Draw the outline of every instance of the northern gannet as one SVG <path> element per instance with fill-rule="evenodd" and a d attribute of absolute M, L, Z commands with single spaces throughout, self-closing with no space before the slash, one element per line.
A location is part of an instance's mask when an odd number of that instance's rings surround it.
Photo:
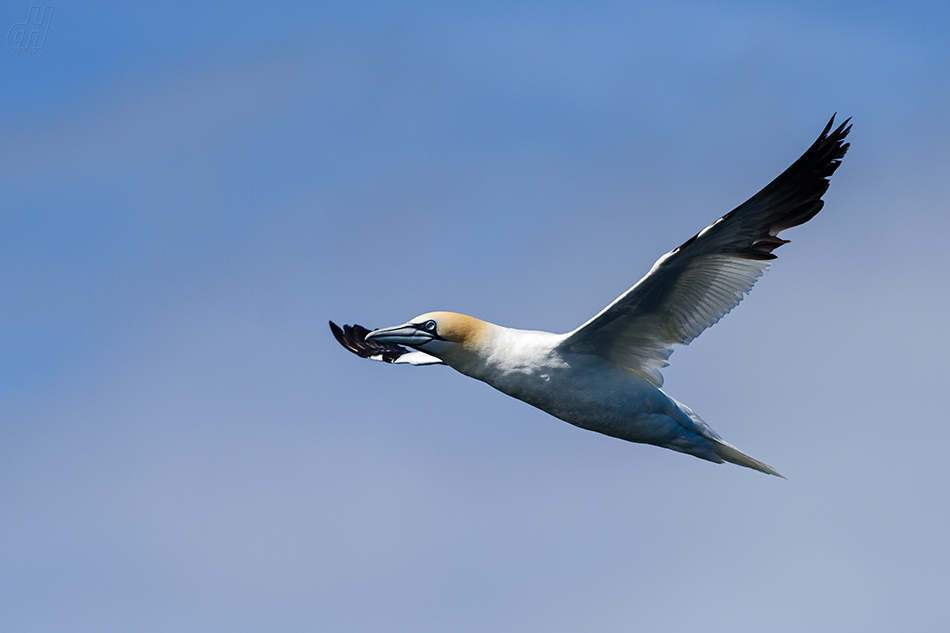
<path fill-rule="evenodd" d="M 332 334 L 346 348 L 361 357 L 398 364 L 423 365 L 444 364 L 576 426 L 629 441 L 657 445 L 717 463 L 729 462 L 781 477 L 775 469 L 728 444 L 692 410 L 663 392 L 660 369 L 667 366 L 674 344 L 686 345 L 734 308 L 776 257 L 771 251 L 788 242 L 776 235 L 813 218 L 821 209 L 829 181 L 849 146 L 844 140 L 850 130 L 849 119 L 832 131 L 834 115 L 812 146 L 784 172 L 754 196 L 661 258 L 641 280 L 586 323 L 566 334 L 512 329 L 453 312 L 428 312 L 402 325 L 370 331 L 358 325 L 339 327 L 331 321 Z"/>

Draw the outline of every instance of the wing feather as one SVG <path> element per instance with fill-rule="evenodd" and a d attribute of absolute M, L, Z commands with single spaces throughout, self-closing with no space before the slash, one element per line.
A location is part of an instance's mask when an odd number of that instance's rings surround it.
<path fill-rule="evenodd" d="M 349 351 L 363 358 L 396 364 L 426 365 L 443 363 L 440 359 L 420 351 L 414 351 L 393 343 L 387 343 L 365 339 L 371 330 L 359 325 L 344 325 L 342 329 L 330 320 L 329 324 L 331 331 L 338 342 Z"/>
<path fill-rule="evenodd" d="M 659 387 L 663 380 L 659 370 L 667 365 L 673 344 L 687 344 L 733 309 L 768 268 L 775 249 L 788 242 L 776 236 L 780 232 L 808 221 L 821 210 L 829 181 L 849 146 L 844 140 L 850 130 L 849 119 L 832 131 L 833 116 L 815 143 L 784 172 L 754 196 L 658 260 L 647 275 L 593 318 L 569 334 L 561 345 L 574 352 L 596 354 L 639 372 Z"/>

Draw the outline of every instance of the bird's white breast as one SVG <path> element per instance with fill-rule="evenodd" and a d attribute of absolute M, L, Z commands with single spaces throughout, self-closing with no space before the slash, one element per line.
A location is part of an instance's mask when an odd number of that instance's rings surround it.
<path fill-rule="evenodd" d="M 518 330 L 494 326 L 492 335 L 475 354 L 451 365 L 461 372 L 485 382 L 499 390 L 573 424 L 601 431 L 619 424 L 627 425 L 639 415 L 658 412 L 668 407 L 668 397 L 634 371 L 621 367 L 598 356 L 573 353 L 557 347 L 565 336 L 544 332 Z"/>

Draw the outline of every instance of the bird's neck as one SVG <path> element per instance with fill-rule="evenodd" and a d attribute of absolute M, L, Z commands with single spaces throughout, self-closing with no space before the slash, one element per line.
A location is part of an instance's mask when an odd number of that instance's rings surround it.
<path fill-rule="evenodd" d="M 530 374 L 549 364 L 554 348 L 562 337 L 546 332 L 512 329 L 488 323 L 488 333 L 479 340 L 478 344 L 457 347 L 442 359 L 459 372 L 495 385 L 499 378 L 519 374 Z"/>

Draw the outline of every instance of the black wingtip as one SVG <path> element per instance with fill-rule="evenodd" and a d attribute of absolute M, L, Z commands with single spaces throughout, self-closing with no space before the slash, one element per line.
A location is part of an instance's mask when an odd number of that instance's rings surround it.
<path fill-rule="evenodd" d="M 852 117 L 848 117 L 836 128 L 833 134 L 842 138 L 847 135 L 851 128 L 850 124 Z M 829 120 L 820 136 L 820 140 L 828 135 L 832 128 L 836 117 L 838 113 L 836 111 Z"/>
<path fill-rule="evenodd" d="M 820 136 L 820 138 L 827 136 L 833 125 L 838 112 L 835 112 L 830 119 L 824 128 Z"/>
<path fill-rule="evenodd" d="M 343 344 L 343 332 L 339 326 L 335 324 L 331 319 L 329 325 L 330 329 L 337 341 Z"/>
<path fill-rule="evenodd" d="M 775 237 L 781 231 L 803 224 L 819 213 L 825 204 L 821 199 L 828 188 L 830 178 L 840 165 L 850 145 L 844 141 L 851 129 L 850 117 L 833 129 L 837 112 L 828 122 L 820 135 L 808 150 L 784 172 L 755 197 L 771 198 L 782 201 L 768 219 L 762 235 L 741 255 L 754 258 L 767 253 L 773 257 L 772 250 L 788 242 Z"/>
<path fill-rule="evenodd" d="M 826 147 L 833 150 L 830 160 L 831 165 L 831 169 L 826 177 L 830 176 L 840 163 L 840 161 L 850 147 L 849 143 L 843 142 L 852 129 L 851 120 L 851 116 L 844 120 L 838 127 L 831 131 L 837 114 L 836 112 L 831 118 L 822 133 L 813 145 L 813 149 L 825 148 Z"/>
<path fill-rule="evenodd" d="M 851 129 L 851 117 L 834 128 L 836 112 L 814 142 L 792 165 L 749 200 L 723 216 L 720 221 L 735 221 L 733 216 L 747 214 L 756 215 L 756 209 L 764 207 L 768 210 L 758 221 L 758 226 L 749 225 L 748 230 L 759 233 L 744 246 L 736 249 L 735 254 L 745 259 L 768 260 L 776 258 L 772 251 L 789 241 L 776 237 L 779 232 L 807 222 L 822 210 L 824 202 L 820 199 L 828 189 L 829 180 L 840 164 L 850 145 L 844 141 Z M 684 250 L 698 239 L 698 233 L 675 249 L 674 253 Z"/>
<path fill-rule="evenodd" d="M 338 342 L 349 351 L 361 357 L 391 363 L 395 362 L 401 356 L 409 352 L 409 350 L 399 345 L 391 343 L 381 343 L 377 341 L 366 340 L 366 336 L 372 331 L 360 325 L 345 325 L 341 328 L 333 322 L 329 321 L 331 331 Z"/>

